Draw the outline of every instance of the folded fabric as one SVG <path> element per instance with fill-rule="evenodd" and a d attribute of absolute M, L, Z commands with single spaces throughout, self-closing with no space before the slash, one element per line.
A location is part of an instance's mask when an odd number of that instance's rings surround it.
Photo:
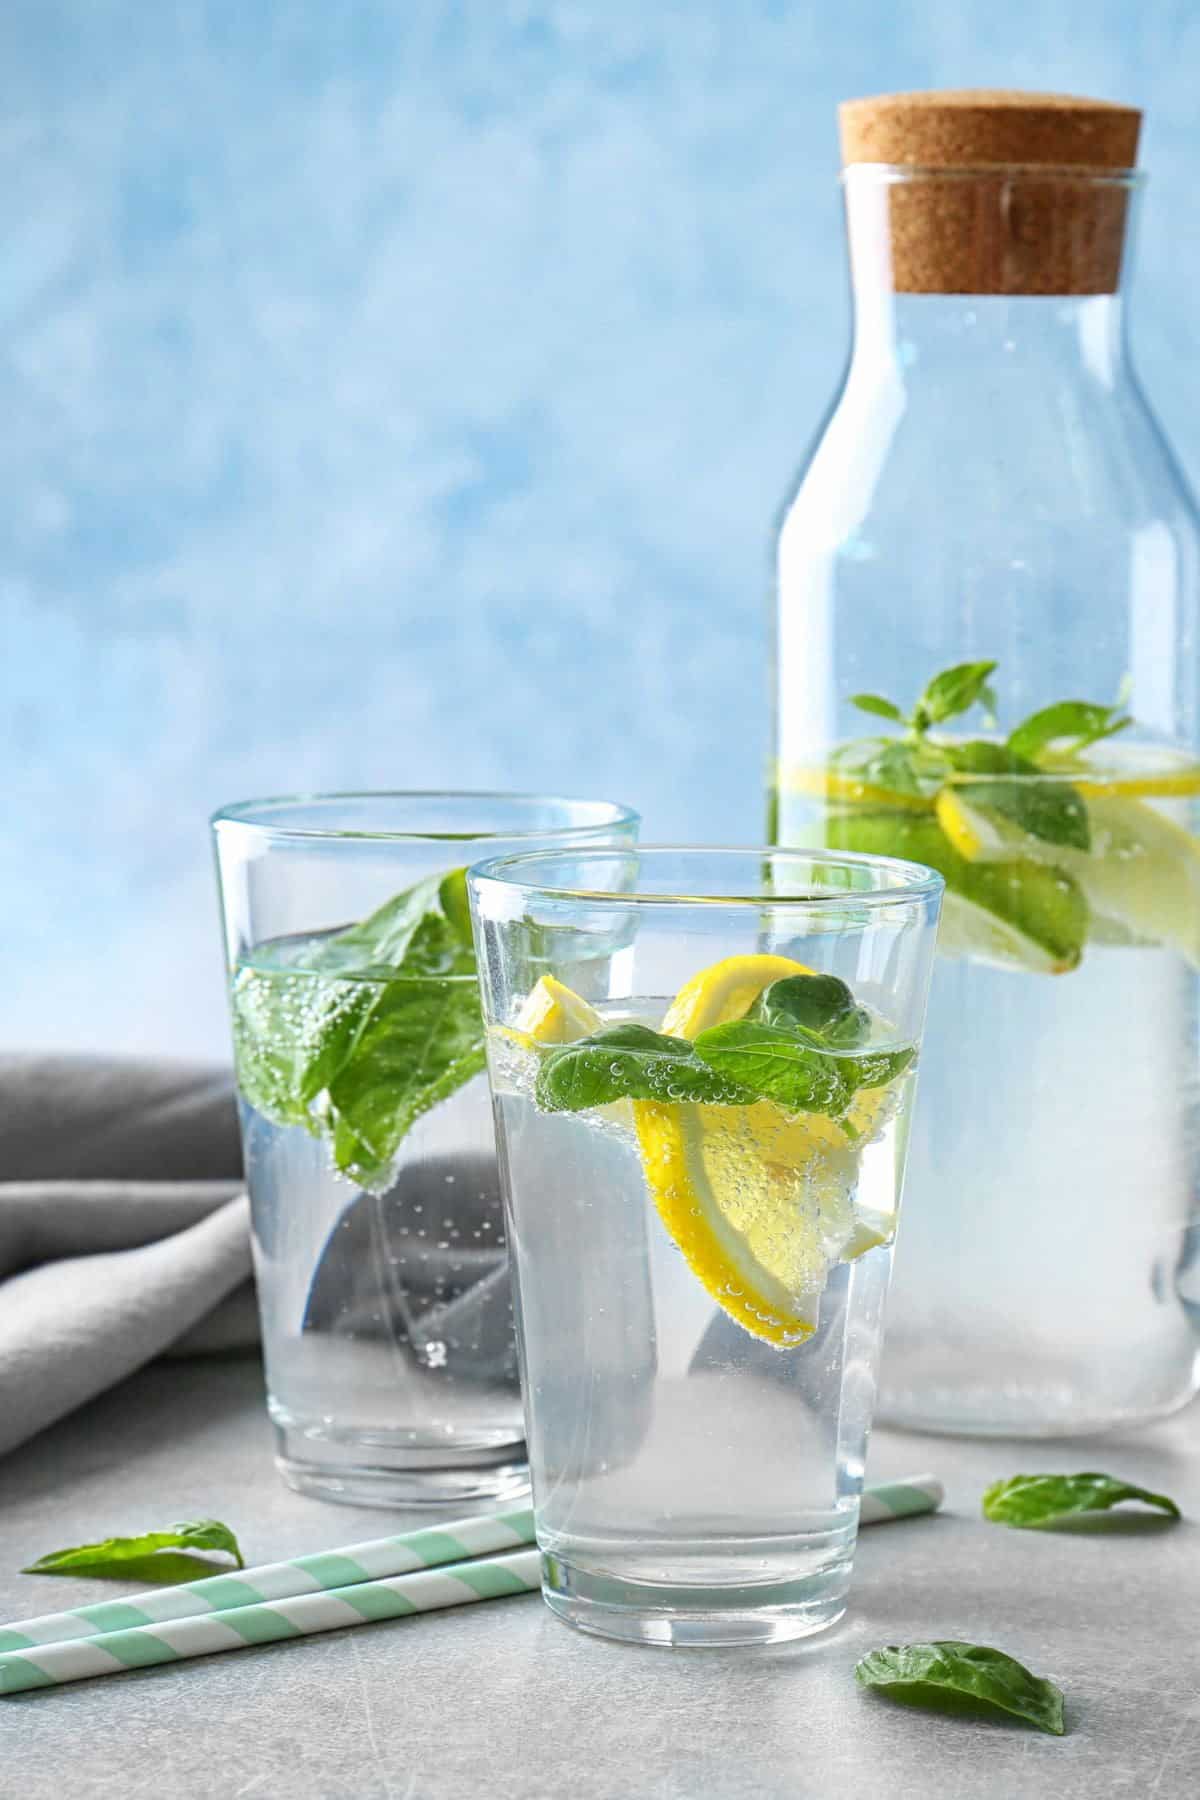
<path fill-rule="evenodd" d="M 191 1064 L 82 1057 L 0 1055 L 0 1453 L 19 1443 L 164 1351 L 190 1352 L 253 1343 L 256 1334 L 247 1203 L 241 1189 L 241 1158 L 232 1076 L 224 1071 Z"/>

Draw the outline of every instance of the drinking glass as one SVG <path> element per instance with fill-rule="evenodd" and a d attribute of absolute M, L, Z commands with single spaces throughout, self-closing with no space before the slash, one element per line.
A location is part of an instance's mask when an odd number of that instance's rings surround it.
<path fill-rule="evenodd" d="M 640 1642 L 677 1645 L 751 1644 L 800 1636 L 831 1625 L 846 1605 L 908 1125 L 942 884 L 930 870 L 890 859 L 818 851 L 591 848 L 525 854 L 480 864 L 469 876 L 516 1304 L 533 1493 L 546 1603 L 582 1630 Z"/>
<path fill-rule="evenodd" d="M 253 801 L 224 808 L 213 820 L 225 928 L 237 1080 L 270 1413 L 279 1469 L 290 1486 L 320 1497 L 371 1506 L 505 1498 L 524 1492 L 528 1482 L 502 1214 L 463 867 L 481 855 L 554 842 L 582 846 L 632 842 L 637 815 L 606 802 L 488 793 L 374 793 Z"/>

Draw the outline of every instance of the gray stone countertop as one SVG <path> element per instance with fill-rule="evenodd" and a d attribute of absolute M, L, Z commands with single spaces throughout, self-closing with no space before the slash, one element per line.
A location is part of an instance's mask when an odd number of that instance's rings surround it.
<path fill-rule="evenodd" d="M 574 1800 L 942 1800 L 1193 1799 L 1200 1790 L 1200 1547 L 1196 1526 L 1126 1521 L 1107 1532 L 1028 1533 L 986 1525 L 978 1515 L 979 1494 L 991 1478 L 1024 1470 L 1100 1467 L 1173 1495 L 1200 1520 L 1200 1410 L 1093 1445 L 970 1443 L 876 1432 L 870 1474 L 878 1481 L 932 1468 L 947 1484 L 944 1513 L 862 1533 L 851 1612 L 830 1634 L 796 1645 L 749 1651 L 674 1652 L 612 1645 L 573 1634 L 531 1596 L 395 1621 L 0 1700 L 0 1793 L 4 1800 L 275 1800 L 521 1800 L 562 1795 Z M 290 1493 L 274 1472 L 256 1361 L 160 1363 L 0 1462 L 0 1620 L 7 1621 L 128 1591 L 109 1583 L 36 1579 L 15 1572 L 39 1552 L 127 1528 L 211 1513 L 237 1527 L 251 1563 L 326 1549 L 401 1529 L 419 1516 L 334 1507 Z M 1061 1740 L 1007 1726 L 918 1714 L 857 1691 L 851 1671 L 864 1650 L 884 1642 L 951 1636 L 995 1644 L 1060 1682 L 1067 1694 L 1069 1735 Z"/>

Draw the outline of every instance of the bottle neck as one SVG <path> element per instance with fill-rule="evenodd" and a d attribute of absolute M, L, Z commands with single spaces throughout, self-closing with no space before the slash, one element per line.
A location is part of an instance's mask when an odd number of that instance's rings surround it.
<path fill-rule="evenodd" d="M 1126 264 L 1136 180 L 1133 176 L 1002 168 L 934 171 L 857 164 L 846 171 L 844 185 L 854 307 L 854 365 L 907 371 L 917 366 L 945 369 L 969 381 L 973 366 L 1006 367 L 1042 379 L 1075 377 L 1114 386 L 1127 366 L 1121 275 Z"/>
<path fill-rule="evenodd" d="M 1009 368 L 1013 379 L 1055 380 L 1077 379 L 1115 388 L 1128 372 L 1124 306 L 1120 294 L 1087 296 L 896 295 L 889 287 L 855 287 L 852 364 L 858 371 L 891 369 L 914 378 L 921 372 L 954 375 L 969 383 L 974 370 Z"/>

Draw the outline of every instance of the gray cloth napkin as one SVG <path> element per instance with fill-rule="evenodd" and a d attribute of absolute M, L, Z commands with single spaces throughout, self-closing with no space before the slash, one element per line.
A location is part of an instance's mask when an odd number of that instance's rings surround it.
<path fill-rule="evenodd" d="M 231 1074 L 198 1065 L 80 1057 L 0 1055 L 0 1454 L 19 1443 L 163 1352 L 191 1353 L 244 1346 L 256 1340 L 247 1204 L 241 1184 L 241 1155 Z"/>

